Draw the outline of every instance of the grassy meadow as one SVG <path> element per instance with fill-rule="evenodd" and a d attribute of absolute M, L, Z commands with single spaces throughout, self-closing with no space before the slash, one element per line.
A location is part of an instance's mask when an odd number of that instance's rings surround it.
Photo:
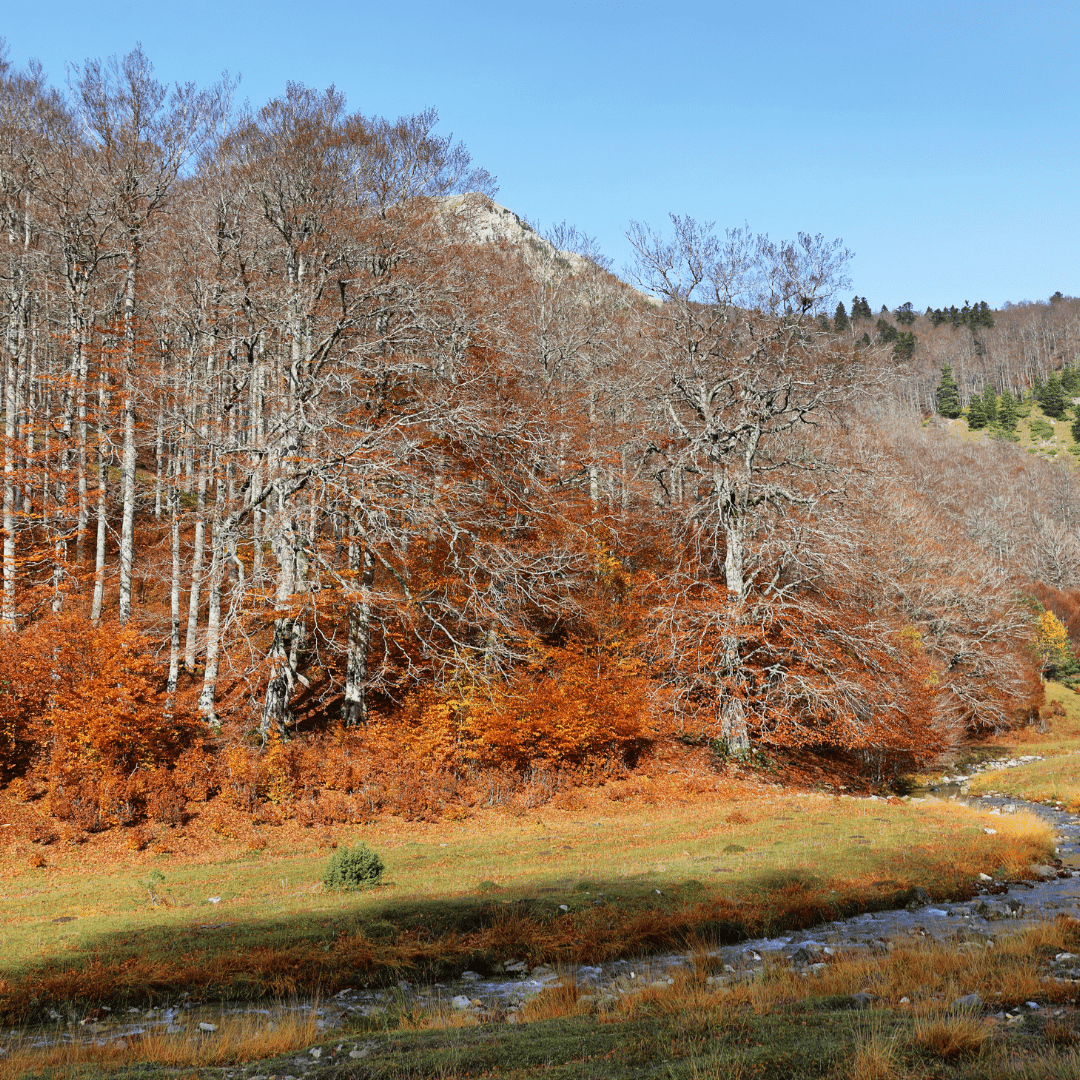
<path fill-rule="evenodd" d="M 951 434 L 967 441 L 977 442 L 989 438 L 1008 438 L 1032 454 L 1072 463 L 1080 450 L 1071 431 L 1071 419 L 1056 420 L 1044 413 L 1039 403 L 1027 401 L 1019 405 L 1019 421 L 1014 432 L 1006 433 L 997 425 L 973 430 L 969 428 L 966 415 L 945 422 Z"/>
<path fill-rule="evenodd" d="M 703 940 L 723 941 L 812 924 L 825 918 L 902 905 L 919 886 L 938 899 L 963 897 L 978 873 L 1017 876 L 1053 850 L 1053 832 L 1031 815 L 991 819 L 997 834 L 983 832 L 990 819 L 962 805 L 785 792 L 771 785 L 731 780 L 726 790 L 706 793 L 645 777 L 526 812 L 479 811 L 463 820 L 432 823 L 389 820 L 357 827 L 256 826 L 240 816 L 193 820 L 181 830 L 162 828 L 142 851 L 125 847 L 122 829 L 73 843 L 33 844 L 27 805 L 0 804 L 5 832 L 0 940 L 0 1022 L 10 1025 L 96 1004 L 145 1006 L 184 999 L 246 1001 L 334 993 L 345 986 L 388 985 L 403 977 L 426 980 L 457 975 L 463 970 L 494 971 L 507 959 L 560 963 L 639 955 Z M 387 869 L 380 887 L 360 893 L 330 893 L 320 879 L 333 848 L 361 840 L 382 854 Z"/>
<path fill-rule="evenodd" d="M 1048 682 L 1045 687 L 1047 702 L 1054 712 L 1045 722 L 1046 731 L 1030 728 L 1010 733 L 989 742 L 977 744 L 965 750 L 968 756 L 978 758 L 1024 755 L 1041 755 L 1045 760 L 1003 770 L 995 770 L 975 775 L 966 786 L 969 794 L 980 795 L 993 792 L 1027 800 L 1061 804 L 1065 809 L 1080 813 L 1080 742 L 1080 695 L 1056 682 Z"/>

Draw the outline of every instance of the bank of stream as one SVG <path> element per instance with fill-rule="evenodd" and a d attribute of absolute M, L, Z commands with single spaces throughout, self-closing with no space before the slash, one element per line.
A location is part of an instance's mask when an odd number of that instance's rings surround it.
<path fill-rule="evenodd" d="M 691 955 L 676 953 L 586 965 L 532 967 L 524 960 L 505 962 L 497 975 L 466 971 L 457 979 L 425 985 L 403 982 L 390 989 L 347 988 L 326 1000 L 302 1000 L 273 1006 L 182 1004 L 146 1009 L 109 1010 L 101 1007 L 79 1017 L 53 1011 L 53 1024 L 5 1033 L 0 1052 L 14 1045 L 41 1047 L 65 1043 L 119 1044 L 157 1034 L 212 1038 L 223 1025 L 241 1020 L 271 1030 L 284 1023 L 306 1021 L 325 1038 L 338 1029 L 373 1030 L 392 1023 L 395 1016 L 419 1010 L 441 1010 L 484 1021 L 517 1023 L 526 1002 L 553 985 L 573 978 L 582 994 L 599 1001 L 645 986 L 669 984 L 696 961 Z M 999 816 L 1026 809 L 1050 822 L 1059 835 L 1057 864 L 1038 868 L 1036 881 L 1000 882 L 987 875 L 975 887 L 976 895 L 965 901 L 935 903 L 924 893 L 904 909 L 873 912 L 825 923 L 804 931 L 709 949 L 710 983 L 718 987 L 757 977 L 769 964 L 787 964 L 810 976 L 835 953 L 857 950 L 886 950 L 915 935 L 945 945 L 986 947 L 1000 933 L 1064 914 L 1080 918 L 1080 818 L 1057 809 L 996 797 L 969 800 Z M 965 800 L 962 775 L 913 793 L 912 802 L 949 798 Z M 1056 972 L 1060 976 L 1080 979 L 1079 957 L 1075 968 Z"/>

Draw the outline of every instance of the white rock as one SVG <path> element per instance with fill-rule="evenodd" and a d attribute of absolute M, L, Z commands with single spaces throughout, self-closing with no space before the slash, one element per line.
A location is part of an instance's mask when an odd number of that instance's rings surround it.
<path fill-rule="evenodd" d="M 957 998 L 951 1003 L 950 1010 L 954 1012 L 980 1008 L 982 1004 L 981 996 L 977 993 L 971 993 Z"/>
<path fill-rule="evenodd" d="M 212 1033 L 217 1031 L 218 1029 L 217 1025 L 206 1022 L 200 1022 L 198 1025 L 198 1030 L 207 1033 Z"/>
<path fill-rule="evenodd" d="M 472 1002 L 470 998 L 464 995 L 458 995 L 451 999 L 451 1006 L 456 1010 L 466 1010 L 472 1007 Z"/>

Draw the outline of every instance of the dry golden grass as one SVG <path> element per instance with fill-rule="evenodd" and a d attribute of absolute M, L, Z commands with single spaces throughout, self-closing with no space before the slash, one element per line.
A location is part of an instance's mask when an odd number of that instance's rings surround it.
<path fill-rule="evenodd" d="M 690 1080 L 743 1080 L 753 1074 L 742 1063 L 730 1057 L 721 1057 L 720 1059 L 707 1062 L 692 1061 L 689 1074 Z"/>
<path fill-rule="evenodd" d="M 1009 796 L 1047 803 L 1059 803 L 1070 812 L 1080 812 L 1080 780 L 1078 774 L 1080 767 L 1073 756 L 1079 751 L 1074 751 L 1067 756 L 1057 756 L 1011 769 L 982 774 L 972 779 L 968 786 L 969 793 L 980 795 L 989 792 L 1000 792 Z"/>
<path fill-rule="evenodd" d="M 583 1001 L 580 987 L 575 983 L 572 977 L 566 977 L 559 983 L 546 988 L 540 993 L 526 1002 L 520 1011 L 521 1021 L 527 1023 L 584 1015 L 594 1010 L 591 1002 Z"/>
<path fill-rule="evenodd" d="M 1068 985 L 1043 982 L 1036 959 L 1076 950 L 1079 939 L 1076 928 L 1063 919 L 1038 924 L 1015 935 L 1001 936 L 991 948 L 959 951 L 954 947 L 939 947 L 917 938 L 882 956 L 847 954 L 832 962 L 817 979 L 801 980 L 802 993 L 847 994 L 862 991 L 872 993 L 885 1004 L 897 1004 L 906 996 L 916 1008 L 936 1009 L 967 993 L 978 992 L 984 1001 L 1016 1004 L 1030 999 L 1064 1001 L 1075 993 Z M 799 994 L 800 986 L 796 983 L 789 992 Z"/>
<path fill-rule="evenodd" d="M 1044 1025 L 1042 1035 L 1047 1041 L 1056 1046 L 1068 1046 L 1076 1044 L 1080 1039 L 1075 1028 L 1055 1018 L 1051 1018 Z"/>
<path fill-rule="evenodd" d="M 938 946 L 919 938 L 877 954 L 854 950 L 835 956 L 818 976 L 806 975 L 781 963 L 769 964 L 759 976 L 720 989 L 705 980 L 715 961 L 702 946 L 695 951 L 700 966 L 663 977 L 659 971 L 637 970 L 645 986 L 609 999 L 598 999 L 566 977 L 520 1009 L 523 1023 L 542 1025 L 535 1038 L 558 1038 L 559 1022 L 628 1025 L 643 1050 L 690 1059 L 687 1075 L 720 1078 L 757 1075 L 756 1054 L 763 1032 L 798 1029 L 800 1018 L 817 1018 L 818 1027 L 808 1037 L 822 1048 L 837 1046 L 836 1080 L 899 1080 L 910 1075 L 938 1075 L 912 1069 L 912 1057 L 940 1059 L 957 1078 L 1002 1075 L 1079 1077 L 1069 1021 L 1048 1019 L 1039 1044 L 1025 1034 L 1025 1061 L 1007 1056 L 1011 1028 L 994 1026 L 977 1015 L 949 1013 L 950 1002 L 962 993 L 978 992 L 992 1010 L 1035 999 L 1048 1004 L 1064 1002 L 1076 992 L 1072 986 L 1041 982 L 1041 962 L 1059 951 L 1080 951 L 1080 922 L 1062 918 L 1010 936 L 1001 936 L 994 948 L 958 953 L 954 944 Z M 51 1080 L 90 1075 L 100 1078 L 147 1061 L 179 1070 L 232 1065 L 305 1049 L 327 1037 L 315 1033 L 312 1014 L 295 1015 L 272 1032 L 261 1017 L 225 1018 L 213 1036 L 156 1036 L 121 1047 L 60 1047 L 46 1052 L 19 1047 L 0 1061 L 0 1080 L 47 1072 Z M 396 1013 L 391 1026 L 408 1032 L 458 1028 L 454 1039 L 463 1039 L 480 1021 L 474 1013 L 441 1002 Z M 846 1012 L 844 998 L 856 992 L 874 995 L 871 1009 Z M 455 1076 L 455 1065 L 442 1062 L 421 1074 Z M 409 1071 L 397 1072 L 395 1065 L 380 1075 L 405 1077 Z M 323 1046 L 323 1065 L 331 1059 L 332 1050 Z M 512 1028 L 499 1037 L 513 1043 Z"/>
<path fill-rule="evenodd" d="M 985 1075 L 1008 1077 L 1012 1080 L 1080 1080 L 1080 1055 L 1073 1051 L 1064 1054 L 1049 1052 L 1028 1056 L 1022 1059 L 1014 1058 L 1003 1060 L 999 1068 Z"/>
<path fill-rule="evenodd" d="M 444 1001 L 436 1005 L 404 1011 L 397 1020 L 401 1030 L 418 1031 L 470 1028 L 479 1025 L 480 1021 L 477 1015 L 470 1010 L 456 1010 Z"/>
<path fill-rule="evenodd" d="M 912 1038 L 914 1045 L 925 1052 L 947 1060 L 979 1054 L 991 1036 L 991 1029 L 980 1017 L 964 1014 L 916 1019 Z"/>
<path fill-rule="evenodd" d="M 1070 985 L 1044 982 L 1038 962 L 1059 952 L 1080 950 L 1080 925 L 1075 920 L 1059 919 L 998 939 L 993 948 L 959 952 L 954 946 L 940 946 L 918 937 L 883 954 L 869 954 L 864 950 L 838 953 L 818 975 L 808 978 L 784 964 L 767 965 L 759 976 L 718 989 L 704 981 L 717 965 L 702 946 L 691 953 L 696 962 L 690 970 L 673 971 L 671 985 L 651 986 L 621 995 L 601 1006 L 582 1001 L 580 991 L 565 980 L 563 985 L 545 992 L 522 1016 L 527 1022 L 572 1017 L 599 1010 L 611 1022 L 721 1010 L 730 1017 L 746 1011 L 760 1016 L 813 997 L 845 997 L 855 993 L 870 993 L 882 1007 L 897 1007 L 906 996 L 913 1012 L 929 1022 L 943 1017 L 953 999 L 977 991 L 985 1002 L 1009 1007 L 1031 999 L 1064 1003 L 1076 993 Z"/>
<path fill-rule="evenodd" d="M 214 1033 L 200 1033 L 195 1025 L 179 1034 L 156 1033 L 141 1037 L 108 1040 L 104 1045 L 96 1045 L 93 1038 L 59 1044 L 46 1049 L 36 1048 L 27 1044 L 13 1046 L 0 1060 L 0 1080 L 21 1080 L 35 1073 L 49 1072 L 50 1080 L 58 1080 L 92 1064 L 107 1073 L 141 1062 L 150 1062 L 170 1068 L 197 1068 L 240 1064 L 310 1047 L 319 1037 L 314 1013 L 283 1011 L 275 1015 L 274 1025 L 268 1025 L 266 1016 L 250 1015 L 223 1017 Z"/>
<path fill-rule="evenodd" d="M 895 1080 L 898 1074 L 897 1064 L 899 1036 L 897 1031 L 887 1026 L 880 1014 L 872 1013 L 857 1024 L 854 1048 L 850 1064 L 849 1080 Z"/>

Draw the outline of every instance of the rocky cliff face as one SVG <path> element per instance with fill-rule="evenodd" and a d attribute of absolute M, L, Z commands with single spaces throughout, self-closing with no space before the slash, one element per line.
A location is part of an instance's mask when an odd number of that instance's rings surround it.
<path fill-rule="evenodd" d="M 575 273 L 585 269 L 590 261 L 577 252 L 558 249 L 536 231 L 529 222 L 509 209 L 478 193 L 468 193 L 461 195 L 447 196 L 436 200 L 448 215 L 453 215 L 478 243 L 501 243 L 522 247 L 526 259 L 536 271 L 545 265 L 556 264 Z"/>

